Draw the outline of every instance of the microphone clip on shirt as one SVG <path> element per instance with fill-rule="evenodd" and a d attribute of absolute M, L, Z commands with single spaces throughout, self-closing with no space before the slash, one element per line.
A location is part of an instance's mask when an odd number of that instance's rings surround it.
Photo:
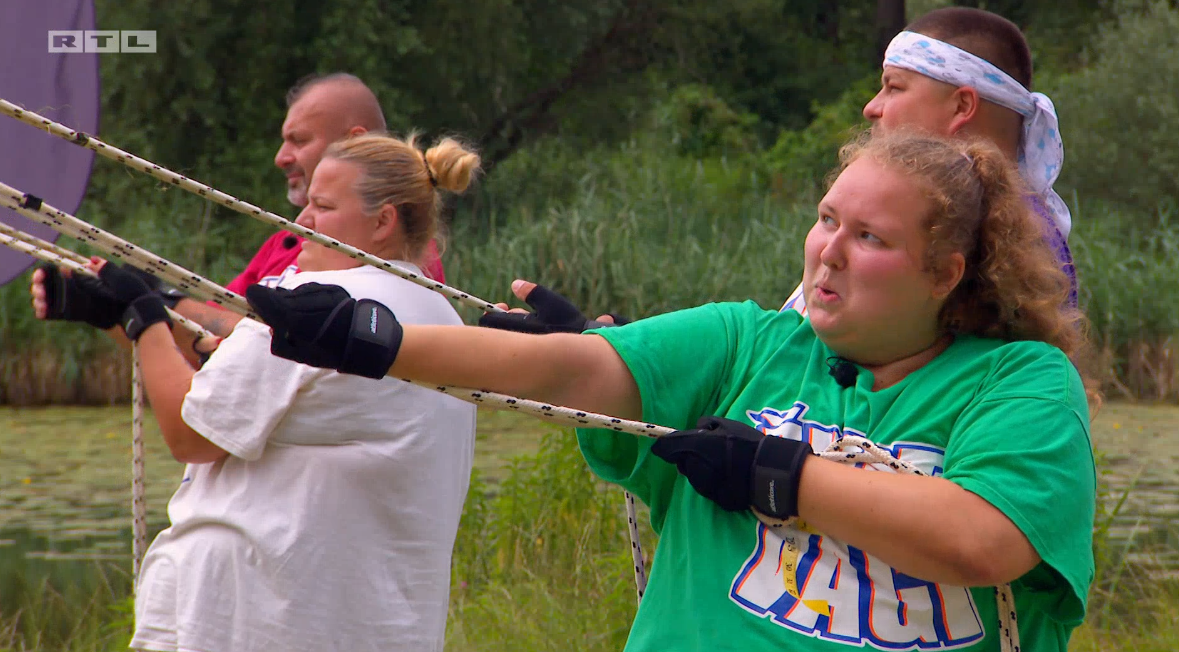
<path fill-rule="evenodd" d="M 827 358 L 827 364 L 829 368 L 829 373 L 843 389 L 849 388 L 855 385 L 859 370 L 854 363 L 839 356 L 832 356 Z"/>

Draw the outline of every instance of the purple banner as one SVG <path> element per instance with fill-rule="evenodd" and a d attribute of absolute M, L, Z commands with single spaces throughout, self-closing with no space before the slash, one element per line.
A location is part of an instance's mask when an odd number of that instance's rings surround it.
<path fill-rule="evenodd" d="M 49 53 L 49 30 L 95 30 L 94 0 L 21 0 L 0 5 L 0 97 L 72 128 L 92 134 L 97 133 L 100 99 L 97 53 Z M 34 194 L 63 211 L 76 214 L 85 193 L 95 153 L 7 116 L 0 115 L 0 181 L 21 191 Z M 0 286 L 21 275 L 35 260 L 0 245 Z M 11 210 L 0 208 L 0 221 L 46 240 L 55 241 L 58 232 L 27 219 Z"/>

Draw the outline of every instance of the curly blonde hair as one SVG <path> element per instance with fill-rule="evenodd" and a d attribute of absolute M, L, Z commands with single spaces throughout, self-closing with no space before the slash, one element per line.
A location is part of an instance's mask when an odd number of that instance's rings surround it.
<path fill-rule="evenodd" d="M 829 183 L 854 161 L 864 156 L 918 180 L 934 207 L 922 227 L 930 234 L 925 259 L 926 269 L 937 272 L 950 253 L 960 252 L 966 260 L 963 278 L 948 297 L 937 318 L 940 332 L 970 334 L 1009 341 L 1028 340 L 1047 342 L 1063 351 L 1077 368 L 1085 384 L 1091 410 L 1095 411 L 1101 404 L 1086 316 L 1069 302 L 1070 282 L 1047 242 L 1045 224 L 1031 209 L 1027 196 L 1029 192 L 1017 170 L 996 146 L 987 141 L 944 138 L 901 130 L 884 134 L 863 133 L 840 149 L 840 165 L 829 178 Z"/>

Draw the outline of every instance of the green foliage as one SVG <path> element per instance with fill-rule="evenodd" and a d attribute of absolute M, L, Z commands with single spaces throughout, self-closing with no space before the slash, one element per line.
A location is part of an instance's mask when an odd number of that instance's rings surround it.
<path fill-rule="evenodd" d="M 790 3 L 783 0 L 747 0 L 719 5 L 701 0 L 668 2 L 501 0 L 480 3 L 347 0 L 327 4 L 304 0 L 266 8 L 244 0 L 195 0 L 186 3 L 98 0 L 96 8 L 99 27 L 156 29 L 159 52 L 149 57 L 103 57 L 102 136 L 123 148 L 265 206 L 283 206 L 281 176 L 271 167 L 288 87 L 308 73 L 344 70 L 364 78 L 376 93 L 393 131 L 421 128 L 431 135 L 456 132 L 482 145 L 490 163 L 506 158 L 520 145 L 547 133 L 577 140 L 627 136 L 635 121 L 643 93 L 659 78 L 676 85 L 690 79 L 715 87 L 734 106 L 756 108 L 769 126 L 784 121 L 805 122 L 812 96 L 832 97 L 851 70 L 868 65 L 853 54 L 867 28 L 860 22 L 871 2 L 844 3 L 834 14 L 822 2 Z M 123 184 L 118 174 L 99 170 L 88 198 L 109 214 L 132 202 L 151 202 L 152 193 Z M 843 39 L 828 45 L 824 37 Z"/>
<path fill-rule="evenodd" d="M 756 299 L 768 307 L 779 307 L 801 277 L 801 245 L 812 220 L 809 214 L 775 201 L 763 188 L 763 179 L 752 166 L 725 159 L 684 159 L 648 143 L 631 142 L 581 168 L 576 196 L 571 202 L 551 205 L 538 212 L 507 212 L 508 219 L 478 226 L 465 219 L 456 224 L 446 264 L 449 281 L 489 300 L 506 300 L 511 279 L 524 278 L 547 284 L 590 311 L 613 311 L 635 316 L 646 316 L 716 300 Z"/>
<path fill-rule="evenodd" d="M 65 650 L 72 652 L 122 652 L 127 650 L 132 635 L 133 602 L 130 596 L 130 580 L 114 565 L 96 568 L 84 577 L 80 584 L 53 582 L 47 577 L 32 580 L 18 576 L 2 578 L 5 594 L 0 604 L 0 652 L 35 652 Z"/>
<path fill-rule="evenodd" d="M 789 195 L 805 193 L 818 187 L 826 175 L 837 165 L 839 148 L 858 130 L 866 128 L 868 124 L 863 116 L 863 108 L 879 89 L 879 73 L 874 73 L 862 78 L 848 88 L 833 102 L 823 105 L 817 104 L 812 108 L 815 117 L 806 128 L 794 131 L 783 131 L 774 146 L 765 154 L 766 164 L 776 176 L 775 182 L 779 189 Z"/>
<path fill-rule="evenodd" d="M 1032 51 L 1037 80 L 1046 71 L 1057 73 L 1081 68 L 1088 62 L 1085 54 L 1102 22 L 1109 20 L 1114 14 L 1114 3 L 1107 0 L 1075 0 L 1071 2 L 1029 2 L 1025 0 L 906 0 L 907 21 L 911 21 L 933 10 L 953 5 L 974 7 L 995 13 L 1015 23 L 1025 35 Z"/>
<path fill-rule="evenodd" d="M 580 457 L 572 432 L 538 424 L 520 429 L 543 439 L 537 454 L 515 458 L 499 485 L 473 479 L 458 533 L 452 565 L 450 611 L 448 616 L 447 649 L 480 652 L 583 650 L 601 652 L 621 650 L 636 609 L 621 490 L 598 482 Z M 126 650 L 131 629 L 132 601 L 126 566 L 85 565 L 86 573 L 66 576 L 31 564 L 20 552 L 0 557 L 0 652 L 112 652 Z M 1118 498 L 1142 493 L 1144 483 L 1132 481 L 1123 494 L 1111 489 L 1111 466 L 1100 456 L 1099 506 L 1094 543 L 1098 572 L 1087 623 L 1075 632 L 1070 650 L 1084 652 L 1176 649 L 1179 638 L 1179 599 L 1173 583 L 1135 568 L 1124 553 L 1126 546 L 1109 538 L 1110 524 L 1127 503 Z M 657 542 L 640 512 L 644 548 L 650 560 Z M 1126 406 L 1124 411 L 1146 416 L 1143 409 Z M 1130 449 L 1113 451 L 1133 455 L 1135 443 Z"/>
<path fill-rule="evenodd" d="M 1179 311 L 1179 224 L 1173 211 L 1161 209 L 1153 216 L 1135 215 L 1132 211 L 1112 205 L 1093 202 L 1076 208 L 1074 215 L 1074 230 L 1069 239 L 1078 272 L 1082 303 L 1101 338 L 1117 342 L 1176 334 Z M 1155 222 L 1154 229 L 1136 228 L 1134 222 Z"/>
<path fill-rule="evenodd" d="M 776 308 L 796 284 L 818 181 L 835 166 L 837 148 L 863 120 L 860 111 L 877 87 L 877 70 L 855 50 L 868 42 L 871 2 L 838 3 L 749 0 L 724 5 L 687 0 L 663 4 L 498 0 L 476 6 L 351 0 L 329 5 L 302 0 L 280 11 L 240 0 L 195 0 L 184 5 L 98 0 L 99 26 L 154 28 L 160 33 L 158 56 L 103 58 L 103 135 L 113 143 L 289 217 L 280 174 L 272 164 L 286 88 L 306 72 L 349 69 L 369 79 L 393 124 L 462 133 L 501 152 L 518 135 L 518 147 L 450 214 L 452 237 L 443 259 L 452 284 L 491 300 L 505 300 L 511 279 L 521 276 L 547 283 L 590 310 L 649 315 L 710 301 L 751 299 Z M 1174 212 L 1178 198 L 1179 158 L 1164 144 L 1179 123 L 1179 105 L 1166 80 L 1179 77 L 1173 51 L 1179 12 L 1160 3 L 1137 9 L 1123 1 L 1118 23 L 1102 29 L 1091 69 L 1046 78 L 1061 115 L 1069 153 L 1063 180 L 1077 189 L 1074 244 L 1083 297 L 1120 390 L 1131 396 L 1179 397 L 1179 384 L 1164 374 L 1177 325 Z M 223 284 L 240 271 L 270 227 L 100 158 L 80 216 Z M 96 375 L 118 376 L 115 351 L 103 337 L 81 326 L 37 323 L 28 307 L 27 276 L 0 289 L 0 400 L 126 400 L 125 388 L 107 395 L 79 389 Z M 1017 18 L 1036 29 L 1055 24 L 1090 24 L 1103 10 L 1086 1 L 1074 12 L 1028 5 Z M 768 151 L 759 151 L 764 131 L 792 124 Z M 804 97 L 806 110 L 768 110 L 771 96 L 790 104 Z M 824 96 L 854 70 L 856 82 L 824 104 Z M 790 86 L 769 84 L 770 68 Z M 1158 354 L 1144 355 L 1141 342 L 1150 342 Z"/>
<path fill-rule="evenodd" d="M 741 2 L 709 3 L 692 13 L 684 12 L 681 33 L 668 38 L 676 47 L 688 74 L 671 77 L 675 82 L 700 81 L 714 88 L 725 101 L 739 111 L 752 113 L 760 117 L 761 137 L 771 139 L 779 129 L 801 129 L 811 120 L 814 102 L 831 102 L 848 84 L 876 69 L 878 62 L 874 53 L 876 1 L 872 0 L 746 0 Z"/>
<path fill-rule="evenodd" d="M 672 139 L 679 153 L 691 157 L 714 157 L 729 154 L 750 154 L 757 146 L 755 130 L 759 120 L 755 114 L 738 112 L 732 108 L 709 87 L 697 84 L 689 84 L 676 89 L 661 107 L 659 122 L 666 124 L 672 132 Z"/>
<path fill-rule="evenodd" d="M 489 496 L 481 482 L 472 485 L 455 549 L 447 648 L 473 651 L 514 650 L 621 650 L 634 615 L 636 601 L 621 490 L 601 484 L 586 467 L 571 431 L 548 429 L 538 454 L 515 459 L 508 476 Z M 646 552 L 651 555 L 653 535 L 645 529 Z"/>
<path fill-rule="evenodd" d="M 584 151 L 553 140 L 523 150 L 482 187 L 473 208 L 460 206 L 444 256 L 449 283 L 491 301 L 508 300 L 510 281 L 520 277 L 548 284 L 593 314 L 612 311 L 640 318 L 711 301 L 753 299 L 766 308 L 778 308 L 801 278 L 802 245 L 813 218 L 813 204 L 782 201 L 768 185 L 762 162 L 751 156 L 681 157 L 664 124 L 640 139 Z M 1123 396 L 1179 398 L 1179 383 L 1167 378 L 1167 348 L 1143 357 L 1140 342 L 1164 343 L 1179 331 L 1179 227 L 1164 204 L 1151 213 L 1110 203 L 1074 200 L 1074 230 L 1070 240 L 1080 277 L 1082 305 L 1094 323 L 1093 337 L 1109 357 L 1114 387 Z M 14 383 L 75 384 L 84 380 L 88 363 L 114 349 L 100 335 L 82 325 L 37 323 L 28 306 L 27 279 L 0 288 L 0 341 L 6 347 L 0 387 Z M 208 218 L 173 190 L 165 194 L 177 202 L 172 220 L 163 220 L 140 208 L 123 221 L 120 235 L 224 283 L 245 263 L 240 240 L 227 223 Z M 61 363 L 36 380 L 28 376 L 31 352 L 50 352 Z M 206 224 L 191 234 L 179 226 L 185 223 Z M 859 99 L 842 103 L 848 117 Z M 468 310 L 463 316 L 471 322 L 478 316 Z M 816 145 L 809 150 L 818 157 L 823 149 Z M 235 223 L 250 223 L 243 215 Z"/>
<path fill-rule="evenodd" d="M 1092 51 L 1096 62 L 1083 70 L 1059 79 L 1048 92 L 1056 102 L 1067 149 L 1066 163 L 1062 171 L 1062 183 L 1089 197 L 1125 202 L 1150 212 L 1162 200 L 1179 201 L 1179 150 L 1172 146 L 1179 131 L 1179 97 L 1174 90 L 1179 84 L 1179 10 L 1165 2 L 1150 1 L 1135 9 L 1129 2 L 1121 4 L 1117 21 L 1102 28 Z"/>
<path fill-rule="evenodd" d="M 1025 11 L 1025 21 L 999 12 L 1015 21 L 1025 33 L 1032 51 L 1036 79 L 1033 90 L 1041 83 L 1039 79 L 1047 71 L 1058 72 L 1078 70 L 1089 63 L 1087 54 L 1102 25 L 1114 16 L 1113 4 L 1107 0 L 1076 0 L 1070 3 L 1057 3 L 1049 2 L 1029 3 L 1018 0 L 1006 0 L 1010 4 L 1019 4 Z"/>
<path fill-rule="evenodd" d="M 1093 541 L 1095 576 L 1091 586 L 1087 624 L 1081 631 L 1079 649 L 1108 649 L 1111 639 L 1141 638 L 1139 649 L 1171 649 L 1179 636 L 1179 620 L 1174 619 L 1179 610 L 1179 584 L 1151 564 L 1152 560 L 1176 549 L 1175 538 L 1179 533 L 1172 522 L 1163 532 L 1152 532 L 1143 527 L 1147 514 L 1140 514 L 1129 536 L 1114 537 L 1115 522 L 1129 510 L 1128 500 L 1151 489 L 1141 470 L 1127 485 L 1115 490 L 1112 486 L 1115 477 L 1105 455 L 1098 450 L 1096 457 L 1098 476 L 1098 499 Z M 1104 640 L 1106 646 L 1099 646 L 1093 639 Z M 1152 533 L 1158 540 L 1150 541 Z"/>

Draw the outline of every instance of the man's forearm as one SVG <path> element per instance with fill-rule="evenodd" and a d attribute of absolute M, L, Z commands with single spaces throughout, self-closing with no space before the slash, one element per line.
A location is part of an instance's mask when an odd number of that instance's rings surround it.
<path fill-rule="evenodd" d="M 225 309 L 211 306 L 205 303 L 189 299 L 181 299 L 173 310 L 179 314 L 198 323 L 219 337 L 227 337 L 236 325 L 244 317 Z"/>

